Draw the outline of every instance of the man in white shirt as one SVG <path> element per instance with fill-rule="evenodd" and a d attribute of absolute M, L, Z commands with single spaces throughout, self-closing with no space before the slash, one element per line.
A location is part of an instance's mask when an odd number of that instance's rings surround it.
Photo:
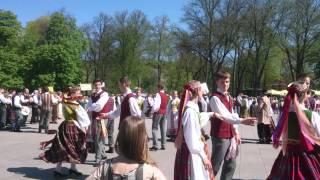
<path fill-rule="evenodd" d="M 166 121 L 165 116 L 167 108 L 167 105 L 169 98 L 165 93 L 164 88 L 164 86 L 162 82 L 161 81 L 158 85 L 158 92 L 156 95 L 154 103 L 152 107 L 151 113 L 153 113 L 152 124 L 152 131 L 153 145 L 150 149 L 151 151 L 155 151 L 158 150 L 158 140 L 157 136 L 158 126 L 160 126 L 161 140 L 161 149 L 164 150 L 165 150 L 166 135 Z"/>
<path fill-rule="evenodd" d="M 12 131 L 17 132 L 23 132 L 20 129 L 22 121 L 23 121 L 23 117 L 21 111 L 22 107 L 21 103 L 21 99 L 20 98 L 22 94 L 21 90 L 17 90 L 16 92 L 17 92 L 13 97 L 13 107 L 12 107 L 15 114 L 15 120 L 12 124 Z"/>
<path fill-rule="evenodd" d="M 134 93 L 133 94 L 130 88 L 131 84 L 131 82 L 127 76 L 125 76 L 120 78 L 118 83 L 119 87 L 119 88 L 122 93 L 123 98 L 120 106 L 117 107 L 117 109 L 108 113 L 102 113 L 101 116 L 102 118 L 106 117 L 109 118 L 114 119 L 120 116 L 120 118 L 119 127 L 120 127 L 123 120 L 129 116 L 136 116 L 141 117 L 141 111 L 139 107 Z"/>
<path fill-rule="evenodd" d="M 109 99 L 109 96 L 107 92 L 102 89 L 103 88 L 102 84 L 104 83 L 100 80 L 98 79 L 94 81 L 95 91 L 91 96 L 88 103 L 87 108 L 87 112 L 92 112 L 91 119 L 92 123 L 91 124 L 91 134 L 94 141 L 95 147 L 95 157 L 96 165 L 100 164 L 104 158 L 105 159 L 106 159 L 105 144 L 104 144 L 106 136 L 107 136 L 105 120 L 100 118 L 99 117 L 101 113 L 107 113 L 108 109 L 109 110 L 109 112 L 111 107 L 104 107 L 106 106 Z"/>
<path fill-rule="evenodd" d="M 0 129 L 4 128 L 6 123 L 7 111 L 7 105 L 8 105 L 12 103 L 11 99 L 4 96 L 4 90 L 1 86 L 0 88 Z"/>
<path fill-rule="evenodd" d="M 22 124 L 21 122 L 22 126 L 25 126 L 26 122 L 28 118 L 29 113 L 30 115 L 30 111 L 29 106 L 31 105 L 32 99 L 31 99 L 29 94 L 29 90 L 28 88 L 24 88 L 23 90 L 23 94 L 20 97 L 21 104 L 23 107 L 24 108 L 23 111 L 25 111 L 25 114 L 21 115 L 23 116 Z"/>
<path fill-rule="evenodd" d="M 34 90 L 33 94 L 32 95 L 32 115 L 30 123 L 33 124 L 31 123 L 39 122 L 40 120 L 40 111 L 39 107 L 40 95 L 38 90 Z"/>
<path fill-rule="evenodd" d="M 248 124 L 248 125 L 253 124 L 255 118 L 247 118 L 243 119 L 238 116 L 238 114 L 233 112 L 233 98 L 229 95 L 228 90 L 230 86 L 230 79 L 231 75 L 227 72 L 223 71 L 219 71 L 216 76 L 217 91 L 213 93 L 213 95 L 210 100 L 210 107 L 213 112 L 221 114 L 225 117 L 221 119 L 215 118 L 214 117 L 211 121 L 212 153 L 212 163 L 215 176 L 218 172 L 223 161 L 224 161 L 220 179 L 232 179 L 234 173 L 236 168 L 236 157 L 225 159 L 227 156 L 229 151 L 228 150 L 231 146 L 233 142 L 235 142 L 239 145 L 241 141 L 239 132 L 236 126 L 241 123 Z M 234 139 L 235 141 L 231 140 Z"/>

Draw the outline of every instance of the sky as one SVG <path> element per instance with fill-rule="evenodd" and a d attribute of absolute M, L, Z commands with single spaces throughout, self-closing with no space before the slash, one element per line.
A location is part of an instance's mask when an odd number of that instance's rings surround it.
<path fill-rule="evenodd" d="M 137 9 L 145 13 L 150 21 L 153 21 L 155 17 L 165 15 L 167 15 L 172 23 L 179 24 L 181 18 L 183 14 L 183 8 L 189 0 L 0 0 L 0 9 L 9 10 L 13 12 L 17 15 L 18 20 L 25 26 L 28 21 L 34 20 L 42 16 L 48 15 L 53 12 L 59 10 L 63 9 L 69 14 L 76 18 L 77 22 L 77 25 L 81 25 L 85 23 L 91 22 L 95 16 L 97 16 L 101 12 L 107 13 L 109 15 L 113 15 L 117 12 L 127 10 L 130 12 Z"/>

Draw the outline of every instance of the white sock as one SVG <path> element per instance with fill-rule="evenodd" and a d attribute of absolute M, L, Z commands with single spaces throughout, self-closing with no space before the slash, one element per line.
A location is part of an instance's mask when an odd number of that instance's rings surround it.
<path fill-rule="evenodd" d="M 77 171 L 76 166 L 76 164 L 72 163 L 71 164 L 71 169 Z"/>
<path fill-rule="evenodd" d="M 57 163 L 56 170 L 57 172 L 61 172 L 62 170 L 62 162 L 58 162 L 60 163 Z"/>

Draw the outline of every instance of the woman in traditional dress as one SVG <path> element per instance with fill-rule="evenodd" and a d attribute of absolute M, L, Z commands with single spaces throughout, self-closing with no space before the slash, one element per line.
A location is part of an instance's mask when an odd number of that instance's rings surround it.
<path fill-rule="evenodd" d="M 151 160 L 149 156 L 148 145 L 148 139 L 144 120 L 138 117 L 129 116 L 121 123 L 118 135 L 116 142 L 116 151 L 119 155 L 115 158 L 109 159 L 97 168 L 91 175 L 88 179 L 90 180 L 94 179 L 109 180 L 130 179 L 145 180 L 164 180 L 166 179 L 160 170 L 156 167 L 155 163 Z"/>
<path fill-rule="evenodd" d="M 53 163 L 57 163 L 56 170 L 55 168 L 54 175 L 56 177 L 63 177 L 67 175 L 62 172 L 62 162 L 66 162 L 71 163 L 71 169 L 69 169 L 69 175 L 81 176 L 83 173 L 78 172 L 76 168 L 76 164 L 84 163 L 86 159 L 87 155 L 87 150 L 85 145 L 86 139 L 86 129 L 90 124 L 90 120 L 86 111 L 81 107 L 77 101 L 81 96 L 79 88 L 74 87 L 70 89 L 69 96 L 63 100 L 63 109 L 65 120 L 59 125 L 57 134 L 53 139 L 45 142 L 40 143 L 42 149 L 52 143 L 51 147 L 39 156 L 44 161 Z"/>
<path fill-rule="evenodd" d="M 178 92 L 177 91 L 173 91 L 172 98 L 168 104 L 166 113 L 167 125 L 167 138 L 168 136 L 171 140 L 173 142 L 176 136 L 177 131 L 178 127 L 178 110 L 180 102 L 180 100 L 178 96 Z"/>
<path fill-rule="evenodd" d="M 279 145 L 279 140 L 282 135 L 282 150 L 275 161 L 268 179 L 272 180 L 275 179 L 304 179 L 313 180 L 320 179 L 320 152 L 319 148 L 320 140 L 319 136 L 320 134 L 320 118 L 318 114 L 306 109 L 304 103 L 307 97 L 306 93 L 308 89 L 306 85 L 295 82 L 288 86 L 288 93 L 285 98 L 283 110 L 281 117 L 273 134 L 273 144 L 276 149 Z"/>
<path fill-rule="evenodd" d="M 143 110 L 144 100 L 146 99 L 143 98 L 141 92 L 142 94 L 142 88 L 138 87 L 136 90 L 136 97 L 137 103 L 141 111 Z"/>
<path fill-rule="evenodd" d="M 178 133 L 176 140 L 176 144 L 177 150 L 175 162 L 174 173 L 174 180 L 185 180 L 187 179 L 202 180 L 214 179 L 212 167 L 206 143 L 202 136 L 201 129 L 215 113 L 213 112 L 208 113 L 204 112 L 200 113 L 199 110 L 198 102 L 202 95 L 201 85 L 199 81 L 192 80 L 184 88 L 184 92 L 181 100 L 179 110 Z"/>

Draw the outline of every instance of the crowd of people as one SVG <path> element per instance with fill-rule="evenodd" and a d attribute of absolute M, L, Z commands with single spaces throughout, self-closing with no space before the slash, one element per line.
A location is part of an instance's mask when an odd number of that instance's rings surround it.
<path fill-rule="evenodd" d="M 95 163 L 96 169 L 87 179 L 167 179 L 149 155 L 149 151 L 166 150 L 167 138 L 174 143 L 177 150 L 174 167 L 174 180 L 196 179 L 214 179 L 221 169 L 221 179 L 232 179 L 236 168 L 236 160 L 241 142 L 241 136 L 238 129 L 239 124 L 250 125 L 257 124 L 259 143 L 266 144 L 272 143 L 277 148 L 281 144 L 282 150 L 275 162 L 268 179 L 302 179 L 307 176 L 309 180 L 320 178 L 320 118 L 317 112 L 319 98 L 310 94 L 310 76 L 301 76 L 298 81 L 288 85 L 288 95 L 282 98 L 263 95 L 256 97 L 249 97 L 240 93 L 235 99 L 229 94 L 230 80 L 230 74 L 222 70 L 216 74 L 216 89 L 211 95 L 205 83 L 193 80 L 185 85 L 179 97 L 178 91 L 173 91 L 170 95 L 165 92 L 165 87 L 161 81 L 157 86 L 159 91 L 154 95 L 148 93 L 142 96 L 142 88 L 137 88 L 134 93 L 130 88 L 131 82 L 127 76 L 120 78 L 118 82 L 121 95 L 115 96 L 109 93 L 101 80 L 94 80 L 94 90 L 89 97 L 82 96 L 79 87 L 70 87 L 64 92 L 51 93 L 48 87 L 36 90 L 30 95 L 28 89 L 6 92 L 0 87 L 1 115 L 1 128 L 7 127 L 15 132 L 21 132 L 21 127 L 25 126 L 26 120 L 32 108 L 31 123 L 39 122 L 39 134 L 44 129 L 46 134 L 50 132 L 49 121 L 56 124 L 58 119 L 63 119 L 59 126 L 54 138 L 40 143 L 41 149 L 46 150 L 38 157 L 47 162 L 56 163 L 54 177 L 63 177 L 68 176 L 61 171 L 62 162 L 72 163 L 68 174 L 79 176 L 83 174 L 76 169 L 76 164 L 85 163 L 88 152 L 95 153 Z M 152 147 L 148 147 L 149 138 L 145 124 L 144 118 L 152 118 Z M 210 135 L 202 128 L 209 123 L 211 124 Z M 107 159 L 107 153 L 118 153 L 116 158 Z M 114 142 L 114 131 L 115 125 L 119 131 Z M 207 141 L 211 137 L 212 149 L 210 150 Z M 274 119 L 274 113 L 279 114 L 279 120 Z M 160 146 L 157 135 L 160 127 Z M 119 125 L 115 124 L 115 119 L 119 117 Z"/>
<path fill-rule="evenodd" d="M 56 120 L 63 118 L 62 111 L 62 100 L 63 96 L 61 91 L 54 93 L 50 93 L 48 87 L 40 88 L 34 91 L 30 94 L 28 88 L 11 90 L 7 90 L 1 87 L 0 88 L 0 124 L 0 129 L 8 129 L 15 132 L 21 132 L 21 127 L 26 126 L 26 122 L 29 116 L 31 115 L 30 123 L 39 123 L 39 132 L 40 134 L 43 128 L 47 134 L 48 133 L 49 127 L 49 123 L 57 124 L 59 122 Z"/>

